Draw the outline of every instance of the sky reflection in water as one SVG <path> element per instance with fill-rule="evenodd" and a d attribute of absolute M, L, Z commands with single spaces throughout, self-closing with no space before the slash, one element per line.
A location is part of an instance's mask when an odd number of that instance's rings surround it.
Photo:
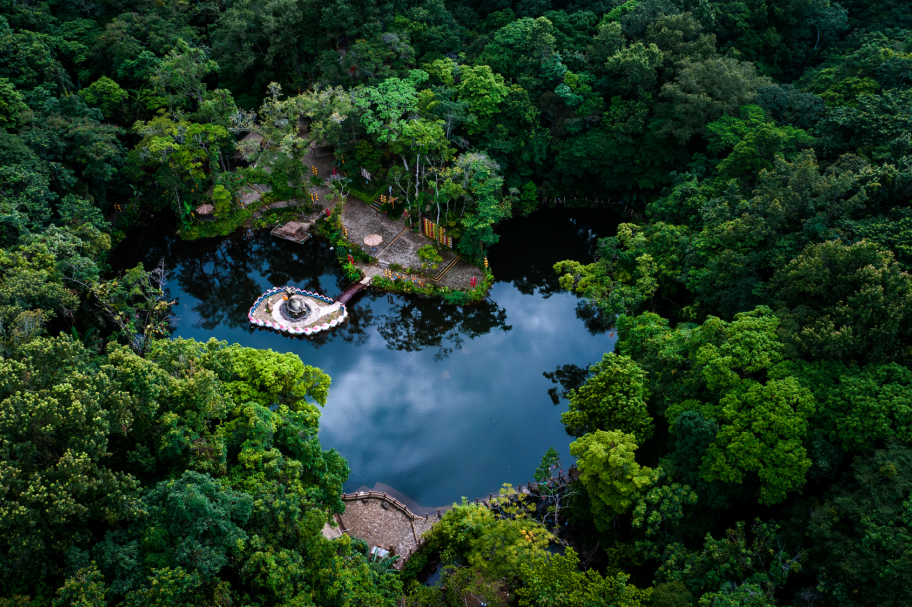
<path fill-rule="evenodd" d="M 486 303 L 465 308 L 446 306 L 437 301 L 370 292 L 349 306 L 350 320 L 330 334 L 294 339 L 248 326 L 245 313 L 256 297 L 270 286 L 287 284 L 318 291 L 334 298 L 347 285 L 326 242 L 316 238 L 303 246 L 271 238 L 265 231 L 194 243 L 153 237 L 160 229 L 132 236 L 118 254 L 125 267 L 142 260 L 148 268 L 162 258 L 173 271 L 170 294 L 179 299 L 177 336 L 205 341 L 211 337 L 247 346 L 294 353 L 307 363 L 324 369 L 332 378 L 331 392 L 320 423 L 323 448 L 336 448 L 348 461 L 352 471 L 345 490 L 391 487 L 414 504 L 433 508 L 496 491 L 502 483 L 528 483 L 545 449 L 554 446 L 569 463 L 569 438 L 559 420 L 566 403 L 554 407 L 547 390 L 555 385 L 542 374 L 564 364 L 590 365 L 614 347 L 614 339 L 578 314 L 578 298 L 559 290 L 551 265 L 562 259 L 591 259 L 597 238 L 614 234 L 616 225 L 605 212 L 544 210 L 528 218 L 511 220 L 497 229 L 502 238 L 488 256 L 498 278 Z"/>

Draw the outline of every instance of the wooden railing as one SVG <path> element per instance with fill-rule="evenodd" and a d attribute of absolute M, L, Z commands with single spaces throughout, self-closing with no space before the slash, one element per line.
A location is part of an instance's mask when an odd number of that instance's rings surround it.
<path fill-rule="evenodd" d="M 412 520 L 417 520 L 421 519 L 425 520 L 429 520 L 429 514 L 425 514 L 423 517 L 412 512 L 410 509 L 395 498 L 383 492 L 371 491 L 363 491 L 365 492 L 347 493 L 343 493 L 341 497 L 342 501 L 353 501 L 363 499 L 371 498 L 384 500 L 398 509 Z M 438 518 L 442 517 L 440 509 L 438 509 L 436 516 Z"/>

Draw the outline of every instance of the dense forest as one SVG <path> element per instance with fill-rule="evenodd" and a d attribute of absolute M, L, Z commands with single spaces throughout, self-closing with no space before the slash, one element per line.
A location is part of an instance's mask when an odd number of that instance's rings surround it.
<path fill-rule="evenodd" d="M 904 607 L 912 600 L 912 416 L 912 9 L 905 0 L 324 0 L 3 0 L 0 14 L 0 606 L 354 605 L 749 606 Z M 273 199 L 303 197 L 311 177 L 303 157 L 313 145 L 330 146 L 350 180 L 338 180 L 338 196 L 393 192 L 410 213 L 444 224 L 464 257 L 481 261 L 502 220 L 547 206 L 592 206 L 609 218 L 624 216 L 616 236 L 600 240 L 596 259 L 557 263 L 562 287 L 579 295 L 581 312 L 615 329 L 619 345 L 588 369 L 567 365 L 552 373 L 579 476 L 569 487 L 557 485 L 537 504 L 508 487 L 492 509 L 465 503 L 449 510 L 401 572 L 356 538 L 326 539 L 320 531 L 344 507 L 340 495 L 350 467 L 339 453 L 321 448 L 317 429 L 331 379 L 296 357 L 220 343 L 173 339 L 164 267 L 112 271 L 117 244 L 155 212 L 169 214 L 185 239 L 229 233 L 251 217 L 238 201 L 244 182 L 269 183 Z M 549 449 L 534 476 L 547 483 L 561 455 Z M 193 209 L 212 203 L 216 221 L 200 222 Z M 445 569 L 435 586 L 421 583 L 435 563 Z"/>

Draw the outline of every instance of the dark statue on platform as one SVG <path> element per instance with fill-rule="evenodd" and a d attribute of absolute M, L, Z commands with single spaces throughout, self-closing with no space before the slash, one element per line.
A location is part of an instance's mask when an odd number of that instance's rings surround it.
<path fill-rule="evenodd" d="M 290 318 L 296 320 L 306 316 L 310 311 L 309 307 L 300 296 L 295 296 L 295 293 L 290 289 L 286 289 L 283 296 L 282 311 Z"/>

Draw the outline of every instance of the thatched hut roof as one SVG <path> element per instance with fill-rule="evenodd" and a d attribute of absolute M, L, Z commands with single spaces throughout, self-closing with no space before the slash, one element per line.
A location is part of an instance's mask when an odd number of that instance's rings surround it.
<path fill-rule="evenodd" d="M 279 231 L 290 236 L 292 236 L 304 231 L 305 231 L 306 227 L 302 222 L 291 221 L 281 227 Z"/>

